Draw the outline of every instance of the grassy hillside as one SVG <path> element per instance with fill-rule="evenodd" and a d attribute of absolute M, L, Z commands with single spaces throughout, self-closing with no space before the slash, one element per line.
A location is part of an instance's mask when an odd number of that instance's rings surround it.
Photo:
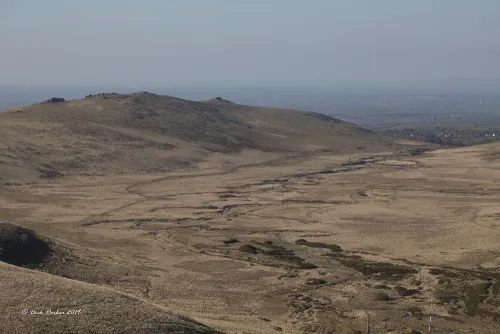
<path fill-rule="evenodd" d="M 315 150 L 326 150 L 336 153 L 346 153 L 387 150 L 398 146 L 388 139 L 356 126 L 325 115 L 310 112 L 242 106 L 220 99 L 197 102 L 143 92 L 126 95 L 114 94 L 100 94 L 83 99 L 65 102 L 37 104 L 0 112 L 0 166 L 6 175 L 15 175 L 21 168 L 46 177 L 70 174 L 89 175 L 102 175 L 136 173 L 162 173 L 188 167 L 196 169 L 198 163 L 213 153 L 232 154 L 247 150 L 277 153 L 304 152 Z"/>

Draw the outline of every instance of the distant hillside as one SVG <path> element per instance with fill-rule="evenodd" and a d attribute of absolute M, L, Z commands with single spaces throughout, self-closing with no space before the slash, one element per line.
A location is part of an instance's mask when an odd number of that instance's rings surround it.
<path fill-rule="evenodd" d="M 18 173 L 20 169 L 32 169 L 46 178 L 67 174 L 81 174 L 92 175 L 136 173 L 161 173 L 188 167 L 196 168 L 196 163 L 213 153 L 233 154 L 245 150 L 282 153 L 301 152 L 323 149 L 334 153 L 373 152 L 399 147 L 392 140 L 356 126 L 322 114 L 310 112 L 255 107 L 239 105 L 220 98 L 202 102 L 198 102 L 144 92 L 129 94 L 105 94 L 89 95 L 85 99 L 69 101 L 55 101 L 0 111 L 0 167 L 5 175 Z"/>

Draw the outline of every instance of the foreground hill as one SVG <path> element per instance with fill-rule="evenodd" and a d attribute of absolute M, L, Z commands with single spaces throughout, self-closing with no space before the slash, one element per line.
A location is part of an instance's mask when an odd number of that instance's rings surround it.
<path fill-rule="evenodd" d="M 189 167 L 194 168 L 213 153 L 233 154 L 248 150 L 271 153 L 296 153 L 318 150 L 325 150 L 335 153 L 349 153 L 379 151 L 400 147 L 390 140 L 354 125 L 321 114 L 301 111 L 263 108 L 239 105 L 219 98 L 209 101 L 197 102 L 143 92 L 126 95 L 114 94 L 91 95 L 81 100 L 37 104 L 0 112 L 0 166 L 5 176 L 32 171 L 46 177 L 70 174 L 104 175 L 134 173 L 161 173 Z"/>
<path fill-rule="evenodd" d="M 51 240 L 40 236 L 30 230 L 11 224 L 0 222 L 0 279 L 2 283 L 2 308 L 4 312 L 0 317 L 0 333 L 143 333 L 214 334 L 218 332 L 184 317 L 174 315 L 165 308 L 138 297 L 111 289 L 67 278 L 68 274 L 61 277 L 47 273 L 60 266 L 49 265 L 52 262 L 71 261 L 68 252 Z M 26 267 L 44 270 L 46 272 L 24 269 Z"/>

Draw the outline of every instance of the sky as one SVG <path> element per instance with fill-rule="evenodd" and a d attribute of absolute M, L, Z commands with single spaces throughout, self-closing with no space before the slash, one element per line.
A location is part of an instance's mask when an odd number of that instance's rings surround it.
<path fill-rule="evenodd" d="M 469 81 L 500 82 L 500 0 L 309 0 L 94 0 L 77 1 L 59 0 L 0 0 L 0 85 L 73 86 L 92 85 L 130 87 L 150 86 L 161 87 L 173 86 L 248 85 L 318 85 L 360 83 L 374 84 L 389 83 Z"/>

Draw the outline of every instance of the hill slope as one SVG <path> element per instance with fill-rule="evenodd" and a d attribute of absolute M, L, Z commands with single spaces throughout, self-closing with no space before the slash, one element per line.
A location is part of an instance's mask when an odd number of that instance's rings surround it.
<path fill-rule="evenodd" d="M 0 320 L 0 333 L 113 333 L 119 332 L 136 333 L 187 333 L 214 334 L 218 332 L 187 318 L 175 315 L 165 308 L 138 297 L 109 288 L 83 282 L 79 280 L 70 279 L 68 274 L 60 275 L 51 268 L 64 268 L 66 262 L 73 263 L 78 259 L 68 257 L 70 253 L 57 243 L 45 237 L 40 236 L 33 231 L 16 225 L 0 222 L 0 277 L 3 284 L 2 306 L 5 311 Z M 26 267 L 40 269 L 27 271 Z M 60 262 L 55 265 L 50 262 Z"/>
<path fill-rule="evenodd" d="M 181 168 L 192 167 L 213 153 L 233 154 L 246 150 L 279 153 L 302 152 L 321 149 L 339 153 L 386 150 L 392 143 L 385 138 L 356 126 L 322 114 L 300 111 L 263 108 L 238 105 L 220 98 L 208 101 L 198 102 L 141 92 L 127 95 L 113 94 L 98 94 L 84 99 L 64 102 L 37 104 L 0 112 L 0 165 L 6 175 L 11 175 L 29 167 L 46 177 L 69 174 L 107 175 L 111 174 L 168 172 Z"/>
<path fill-rule="evenodd" d="M 189 319 L 171 314 L 163 308 L 129 295 L 106 288 L 22 268 L 12 266 L 0 262 L 0 276 L 2 280 L 4 313 L 0 318 L 0 332 L 5 333 L 141 333 L 215 334 L 219 332 Z"/>

